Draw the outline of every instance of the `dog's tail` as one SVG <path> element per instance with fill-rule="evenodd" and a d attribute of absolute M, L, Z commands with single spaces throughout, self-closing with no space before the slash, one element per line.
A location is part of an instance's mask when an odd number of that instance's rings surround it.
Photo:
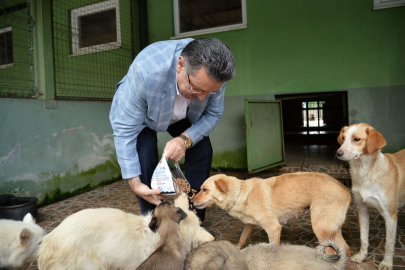
<path fill-rule="evenodd" d="M 340 244 L 335 241 L 330 239 L 326 239 L 321 242 L 319 246 L 316 247 L 316 250 L 317 256 L 327 262 L 331 263 L 334 267 L 336 269 L 344 269 L 348 259 L 344 248 Z M 327 254 L 326 249 L 332 249 L 337 253 L 331 255 Z"/>

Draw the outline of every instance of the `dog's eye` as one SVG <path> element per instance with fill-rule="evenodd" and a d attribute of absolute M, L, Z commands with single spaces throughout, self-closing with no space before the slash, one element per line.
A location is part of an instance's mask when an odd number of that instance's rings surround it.
<path fill-rule="evenodd" d="M 345 137 L 343 135 L 342 138 L 343 142 L 345 139 Z"/>
<path fill-rule="evenodd" d="M 203 188 L 203 192 L 207 192 L 207 189 L 205 188 Z"/>
<path fill-rule="evenodd" d="M 361 140 L 360 138 L 354 138 L 354 141 L 357 142 Z"/>

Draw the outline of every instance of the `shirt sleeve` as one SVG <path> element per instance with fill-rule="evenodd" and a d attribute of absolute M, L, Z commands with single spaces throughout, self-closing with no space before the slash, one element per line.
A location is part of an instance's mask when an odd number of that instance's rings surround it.
<path fill-rule="evenodd" d="M 130 76 L 126 76 L 119 86 L 113 100 L 110 115 L 110 121 L 113 131 L 114 140 L 119 164 L 120 165 L 123 179 L 131 178 L 141 174 L 139 159 L 137 151 L 137 138 L 142 129 L 146 127 L 144 123 L 147 110 L 145 83 L 142 75 L 135 65 L 132 65 L 129 71 Z"/>
<path fill-rule="evenodd" d="M 188 129 L 184 132 L 189 135 L 193 142 L 193 146 L 203 139 L 203 138 L 208 136 L 210 132 L 214 130 L 217 125 L 220 121 L 222 117 L 224 109 L 224 101 L 225 87 L 227 83 L 226 81 L 221 87 L 221 93 L 214 95 L 209 95 L 209 100 L 200 118 Z"/>

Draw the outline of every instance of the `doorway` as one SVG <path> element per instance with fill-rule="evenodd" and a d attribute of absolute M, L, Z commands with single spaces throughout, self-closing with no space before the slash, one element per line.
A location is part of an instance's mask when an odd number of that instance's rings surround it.
<path fill-rule="evenodd" d="M 347 103 L 347 91 L 340 91 L 338 92 L 323 92 L 300 94 L 294 94 L 276 95 L 275 98 L 281 100 L 282 108 L 283 126 L 285 150 L 285 165 L 344 165 L 341 161 L 336 158 L 335 154 L 339 146 L 337 139 L 342 127 L 348 124 Z"/>

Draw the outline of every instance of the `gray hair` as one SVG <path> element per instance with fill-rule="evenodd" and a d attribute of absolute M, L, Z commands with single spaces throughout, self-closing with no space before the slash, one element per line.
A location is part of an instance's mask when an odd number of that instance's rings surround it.
<path fill-rule="evenodd" d="M 233 56 L 228 46 L 218 39 L 216 38 L 200 38 L 192 41 L 186 45 L 181 54 L 185 60 L 186 68 L 190 75 L 192 75 L 203 66 L 207 70 L 208 75 L 220 83 L 231 80 L 235 74 L 235 64 Z"/>

